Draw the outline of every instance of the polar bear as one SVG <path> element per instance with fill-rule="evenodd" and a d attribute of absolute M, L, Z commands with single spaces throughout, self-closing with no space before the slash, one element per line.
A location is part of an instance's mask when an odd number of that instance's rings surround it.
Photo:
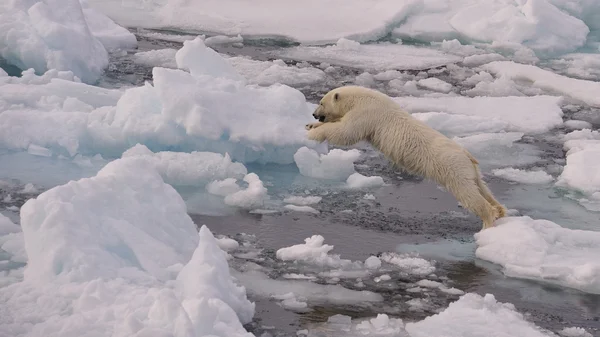
<path fill-rule="evenodd" d="M 378 91 L 358 86 L 344 86 L 329 91 L 321 100 L 312 117 L 320 121 L 306 125 L 309 139 L 319 142 L 327 141 L 330 145 L 349 146 L 364 140 L 370 143 L 387 157 L 392 163 L 408 172 L 433 180 L 450 191 L 464 207 L 478 216 L 483 222 L 482 229 L 492 227 L 495 220 L 506 215 L 506 208 L 496 200 L 482 179 L 477 160 L 464 148 L 441 133 L 410 115 L 388 96 Z"/>

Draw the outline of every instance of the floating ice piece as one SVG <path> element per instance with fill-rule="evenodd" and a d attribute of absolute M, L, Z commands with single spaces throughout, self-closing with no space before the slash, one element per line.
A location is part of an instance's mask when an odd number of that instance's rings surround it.
<path fill-rule="evenodd" d="M 463 137 L 453 137 L 452 139 L 464 147 L 474 155 L 480 163 L 480 167 L 484 170 L 492 168 L 505 167 L 508 165 L 514 166 L 534 164 L 540 160 L 541 151 L 531 144 L 522 144 L 516 143 L 525 135 L 520 132 L 503 132 L 498 133 L 484 133 Z"/>
<path fill-rule="evenodd" d="M 504 273 L 508 276 L 542 281 L 576 289 L 586 292 L 600 294 L 600 262 L 597 258 L 600 253 L 600 232 L 566 229 L 550 221 L 541 219 L 535 220 L 526 216 L 521 217 L 508 217 L 498 220 L 495 226 L 475 234 L 477 246 L 476 257 L 501 265 Z"/>
<path fill-rule="evenodd" d="M 185 203 L 174 189 L 165 183 L 155 169 L 139 158 L 132 157 L 115 160 L 104 167 L 96 176 L 75 181 L 53 188 L 26 202 L 21 211 L 21 222 L 28 259 L 23 281 L 0 288 L 4 311 L 0 331 L 11 331 L 13 336 L 29 336 L 43 330 L 44 336 L 83 336 L 102 335 L 125 336 L 151 334 L 251 336 L 241 325 L 250 321 L 254 313 L 254 304 L 248 301 L 244 288 L 237 285 L 231 277 L 225 255 L 206 226 L 202 226 L 199 233 L 186 211 Z"/>
<path fill-rule="evenodd" d="M 378 1 L 377 6 L 359 1 L 348 2 L 340 0 L 335 0 L 326 4 L 316 0 L 311 0 L 301 4 L 289 1 L 260 0 L 252 3 L 236 0 L 222 2 L 215 0 L 210 0 L 200 3 L 176 0 L 151 4 L 140 1 L 92 0 L 91 3 L 122 25 L 149 28 L 176 28 L 186 31 L 204 31 L 233 36 L 240 34 L 245 37 L 256 35 L 260 37 L 285 37 L 306 43 L 331 43 L 342 37 L 357 39 L 363 41 L 376 40 L 386 35 L 391 27 L 406 18 L 422 2 L 414 0 L 401 2 L 390 0 Z M 330 12 L 326 20 L 316 19 L 314 8 Z M 269 11 L 261 10 L 269 7 Z M 311 25 L 305 24 L 312 21 Z"/>
<path fill-rule="evenodd" d="M 294 155 L 294 160 L 301 174 L 305 176 L 320 179 L 345 180 L 355 173 L 354 162 L 360 157 L 361 153 L 358 149 L 352 149 L 347 151 L 339 149 L 332 149 L 326 154 L 320 154 L 316 151 L 302 146 Z"/>
<path fill-rule="evenodd" d="M 362 45 L 356 42 L 345 39 L 339 39 L 335 45 L 324 47 L 300 46 L 272 52 L 276 56 L 311 62 L 326 62 L 335 65 L 366 70 L 384 71 L 389 70 L 417 70 L 433 68 L 462 61 L 462 57 L 448 54 L 429 48 L 385 43 Z"/>
<path fill-rule="evenodd" d="M 452 86 L 451 84 L 439 79 L 432 77 L 430 78 L 422 79 L 416 82 L 418 83 L 416 84 L 427 89 L 444 93 L 448 93 L 452 90 Z"/>
<path fill-rule="evenodd" d="M 530 65 L 520 64 L 508 61 L 497 61 L 481 66 L 481 68 L 498 76 L 506 77 L 515 80 L 523 80 L 530 81 L 532 86 L 553 92 L 558 92 L 570 97 L 581 101 L 591 106 L 600 107 L 600 95 L 596 94 L 600 91 L 600 82 L 576 79 L 564 76 Z"/>
<path fill-rule="evenodd" d="M 381 255 L 380 260 L 387 263 L 394 265 L 404 272 L 415 275 L 421 276 L 425 276 L 430 274 L 435 271 L 435 267 L 433 263 L 424 259 L 419 257 L 415 254 L 402 254 L 386 252 Z"/>
<path fill-rule="evenodd" d="M 453 337 L 476 336 L 511 336 L 534 337 L 552 337 L 551 333 L 543 330 L 527 320 L 521 313 L 517 312 L 513 304 L 497 302 L 493 294 L 487 294 L 483 297 L 474 293 L 468 293 L 459 298 L 456 302 L 451 303 L 443 312 L 428 317 L 421 321 L 406 323 L 405 328 L 411 337 L 427 337 L 436 336 Z"/>
<path fill-rule="evenodd" d="M 259 61 L 240 56 L 226 58 L 237 71 L 247 79 L 249 83 L 265 86 L 272 85 L 278 83 L 293 86 L 301 86 L 314 85 L 324 80 L 326 75 L 322 70 L 311 66 L 303 67 L 288 65 L 281 60 L 269 61 Z"/>
<path fill-rule="evenodd" d="M 417 282 L 417 286 L 424 288 L 429 288 L 438 289 L 443 292 L 448 294 L 455 295 L 463 295 L 464 291 L 461 290 L 453 287 L 449 288 L 442 283 L 440 282 L 424 279 Z"/>
<path fill-rule="evenodd" d="M 442 112 L 452 114 L 482 117 L 490 120 L 490 124 L 501 122 L 509 124 L 504 131 L 517 131 L 529 134 L 537 134 L 546 132 L 563 124 L 563 112 L 560 107 L 563 98 L 552 96 L 534 96 L 532 97 L 450 97 L 428 98 L 404 97 L 393 98 L 399 104 L 410 113 L 423 112 Z M 481 128 L 484 129 L 490 126 L 480 121 Z"/>
<path fill-rule="evenodd" d="M 173 68 L 173 69 L 177 68 L 177 64 L 175 58 L 176 52 L 177 54 L 177 49 L 169 48 L 159 49 L 146 51 L 142 52 L 138 52 L 133 55 L 134 62 L 143 65 L 154 67 Z"/>
<path fill-rule="evenodd" d="M 235 240 L 225 237 L 221 237 L 223 238 L 217 238 L 217 243 L 220 248 L 226 251 L 234 250 L 238 248 L 239 247 L 239 243 Z"/>
<path fill-rule="evenodd" d="M 110 52 L 118 50 L 122 50 L 133 49 L 137 47 L 137 41 L 135 35 L 133 34 L 127 29 L 118 25 L 109 18 L 100 12 L 90 7 L 87 0 L 78 0 L 81 4 L 85 20 L 93 36 L 99 39 L 104 46 L 106 50 Z"/>
<path fill-rule="evenodd" d="M 218 35 L 210 37 L 204 39 L 205 44 L 208 46 L 227 44 L 241 43 L 243 42 L 243 38 L 242 36 L 238 34 L 237 36 L 233 36 L 231 37 L 223 35 Z"/>
<path fill-rule="evenodd" d="M 108 54 L 105 47 L 126 46 L 135 46 L 136 42 L 134 36 L 122 28 L 115 25 L 112 21 L 102 14 L 85 6 L 83 10 L 79 0 L 47 0 L 36 2 L 21 0 L 16 0 L 0 5 L 0 56 L 5 59 L 8 63 L 16 66 L 23 70 L 33 68 L 39 73 L 43 73 L 50 69 L 65 70 L 71 71 L 84 82 L 91 83 L 96 81 L 108 65 Z"/>
<path fill-rule="evenodd" d="M 580 120 L 569 120 L 564 122 L 565 127 L 572 130 L 585 129 L 590 129 L 592 128 L 592 124 L 586 121 Z"/>
<path fill-rule="evenodd" d="M 352 189 L 363 189 L 380 187 L 384 185 L 383 178 L 379 176 L 365 176 L 357 172 L 349 176 L 346 181 L 347 186 Z"/>
<path fill-rule="evenodd" d="M 367 269 L 377 269 L 381 267 L 381 261 L 378 257 L 374 256 L 371 256 L 365 260 L 364 264 Z"/>
<path fill-rule="evenodd" d="M 384 299 L 380 294 L 369 291 L 361 291 L 351 290 L 338 285 L 324 285 L 304 280 L 275 280 L 270 278 L 262 272 L 256 270 L 252 270 L 245 272 L 240 272 L 231 270 L 233 276 L 246 286 L 248 292 L 256 295 L 265 297 L 283 295 L 292 292 L 295 296 L 305 298 L 307 303 L 312 306 L 327 303 L 342 305 L 363 305 L 369 302 L 380 302 Z"/>
<path fill-rule="evenodd" d="M 202 186 L 211 181 L 219 179 L 231 178 L 242 179 L 247 173 L 247 169 L 242 163 L 234 163 L 227 154 L 223 155 L 217 153 L 205 152 L 194 152 L 190 153 L 172 152 L 167 151 L 155 153 L 151 152 L 145 145 L 138 144 L 123 153 L 122 158 L 134 157 L 144 161 L 150 166 L 160 173 L 164 180 L 171 185 L 184 186 Z"/>
<path fill-rule="evenodd" d="M 26 278 L 50 281 L 60 276 L 70 281 L 90 280 L 98 277 L 111 278 L 121 276 L 122 270 L 133 267 L 160 279 L 167 277 L 166 268 L 174 264 L 188 262 L 197 244 L 197 236 L 193 223 L 187 214 L 185 204 L 171 186 L 164 184 L 156 170 L 147 167 L 145 161 L 134 158 L 126 158 L 108 163 L 95 177 L 86 178 L 51 189 L 26 202 L 21 209 L 21 219 L 29 261 L 25 274 Z M 144 193 L 143 204 L 137 197 L 138 193 Z M 61 240 L 65 237 L 75 237 L 70 240 Z M 155 214 L 160 209 L 161 216 Z"/>
<path fill-rule="evenodd" d="M 225 197 L 226 196 L 237 192 L 241 190 L 240 186 L 237 183 L 237 179 L 233 178 L 227 178 L 223 180 L 216 180 L 206 185 L 206 189 L 210 194 L 217 195 Z"/>
<path fill-rule="evenodd" d="M 573 4 L 566 5 L 567 1 L 542 1 L 508 2 L 489 0 L 451 0 L 442 4 L 438 2 L 425 2 L 422 10 L 411 16 L 391 32 L 395 37 L 417 39 L 428 41 L 440 41 L 458 38 L 469 41 L 485 42 L 493 44 L 511 43 L 528 47 L 541 54 L 554 54 L 572 51 L 585 44 L 590 29 L 582 19 L 586 17 L 585 11 L 594 11 L 592 2 Z M 594 24 L 590 18 L 588 25 Z M 582 10 L 583 5 L 590 7 Z"/>
<path fill-rule="evenodd" d="M 556 185 L 559 186 L 573 189 L 585 195 L 585 198 L 581 199 L 580 203 L 590 210 L 600 211 L 600 175 L 597 173 L 600 172 L 600 132 L 586 129 L 582 130 L 574 131 L 565 136 L 566 141 L 564 147 L 567 151 L 566 164 L 561 174 L 557 180 Z"/>
<path fill-rule="evenodd" d="M 240 190 L 226 196 L 224 200 L 225 204 L 246 209 L 254 209 L 262 207 L 264 203 L 269 198 L 267 191 L 259 177 L 254 173 L 246 174 L 243 179 L 248 185 L 246 189 Z"/>
<path fill-rule="evenodd" d="M 292 211 L 310 213 L 315 214 L 319 214 L 320 212 L 312 207 L 308 206 L 302 206 L 287 204 L 289 205 L 285 205 L 284 208 Z"/>
<path fill-rule="evenodd" d="M 539 171 L 530 171 L 512 168 L 508 168 L 496 169 L 492 170 L 492 174 L 499 177 L 512 181 L 525 184 L 545 184 L 549 183 L 553 181 L 553 177 L 547 173 L 541 170 Z"/>
<path fill-rule="evenodd" d="M 349 260 L 341 259 L 339 255 L 335 254 L 330 255 L 329 253 L 335 246 L 324 244 L 324 237 L 320 235 L 314 235 L 305 239 L 305 244 L 299 244 L 288 247 L 280 248 L 276 253 L 277 258 L 284 261 L 302 261 L 322 266 L 326 266 L 336 268 L 351 266 L 353 262 Z"/>
<path fill-rule="evenodd" d="M 559 330 L 559 335 L 565 337 L 593 337 L 592 334 L 588 333 L 585 329 L 578 327 L 567 327 L 569 328 L 565 328 L 560 331 Z"/>
<path fill-rule="evenodd" d="M 242 81 L 243 77 L 235 71 L 232 65 L 212 49 L 207 47 L 202 38 L 198 37 L 196 39 L 183 42 L 183 47 L 177 51 L 175 57 L 178 68 L 190 71 L 191 74 L 196 77 L 206 75 L 216 78 L 225 78 L 237 81 Z"/>
<path fill-rule="evenodd" d="M 322 197 L 318 196 L 291 196 L 284 198 L 283 202 L 287 203 L 301 206 L 305 206 L 318 203 L 322 200 Z"/>

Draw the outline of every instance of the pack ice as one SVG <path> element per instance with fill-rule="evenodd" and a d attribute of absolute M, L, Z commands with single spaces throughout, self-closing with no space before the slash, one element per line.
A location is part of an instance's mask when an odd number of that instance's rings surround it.
<path fill-rule="evenodd" d="M 473 0 L 425 1 L 417 0 L 401 1 L 385 0 L 372 3 L 358 0 L 348 1 L 339 0 L 324 2 L 313 0 L 307 2 L 262 0 L 251 3 L 239 0 L 215 1 L 160 0 L 149 3 L 144 1 L 90 0 L 90 4 L 122 25 L 152 28 L 177 28 L 183 30 L 208 31 L 228 35 L 260 36 L 279 36 L 307 44 L 319 44 L 334 43 L 342 37 L 360 42 L 375 41 L 391 33 L 395 37 L 441 42 L 458 38 L 468 42 L 482 42 L 499 49 L 522 47 L 542 55 L 554 55 L 570 52 L 585 45 L 590 32 L 600 28 L 597 18 L 599 8 L 594 0 L 531 0 L 527 1 Z"/>
<path fill-rule="evenodd" d="M 323 146 L 306 140 L 304 125 L 312 119 L 311 110 L 301 92 L 288 86 L 279 84 L 263 87 L 247 83 L 246 79 L 235 71 L 231 64 L 197 38 L 187 42 L 175 55 L 179 69 L 153 68 L 153 84 L 121 90 L 104 89 L 77 82 L 74 72 L 50 70 L 40 77 L 27 70 L 21 78 L 9 76 L 0 69 L 0 103 L 4 110 L 0 117 L 0 145 L 7 149 L 24 150 L 32 146 L 44 148 L 54 155 L 72 157 L 77 155 L 90 156 L 100 155 L 106 158 L 117 158 L 133 145 L 140 143 L 155 151 L 166 149 L 185 152 L 206 151 L 228 154 L 235 161 L 285 164 L 294 162 L 293 156 L 298 148 L 305 145 L 322 150 Z"/>
<path fill-rule="evenodd" d="M 185 204 L 178 193 L 165 182 L 157 170 L 142 157 L 129 157 L 113 161 L 100 170 L 96 176 L 75 181 L 53 188 L 26 202 L 21 211 L 22 238 L 28 261 L 21 280 L 0 289 L 0 331 L 11 336 L 111 336 L 154 335 L 191 336 L 216 335 L 225 336 L 251 336 L 241 325 L 251 320 L 255 307 L 246 297 L 245 288 L 238 285 L 231 277 L 225 255 L 208 228 L 203 226 L 199 232 L 187 213 Z M 0 218 L 3 233 L 16 231 L 13 226 Z"/>
<path fill-rule="evenodd" d="M 103 71 L 108 65 L 108 52 L 118 49 L 128 49 L 136 46 L 137 42 L 133 34 L 115 23 L 103 14 L 89 7 L 84 0 L 54 0 L 32 1 L 26 0 L 13 0 L 0 3 L 0 58 L 22 70 L 33 68 L 39 75 L 49 70 L 70 71 L 81 80 L 87 83 L 92 83 L 98 80 Z"/>

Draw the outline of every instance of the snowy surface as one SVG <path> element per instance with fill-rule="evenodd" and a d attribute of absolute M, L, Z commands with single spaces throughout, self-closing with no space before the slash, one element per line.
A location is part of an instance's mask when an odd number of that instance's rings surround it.
<path fill-rule="evenodd" d="M 566 135 L 564 147 L 567 152 L 566 164 L 561 174 L 558 178 L 556 184 L 560 186 L 569 188 L 584 194 L 584 197 L 580 199 L 580 203 L 590 210 L 600 211 L 600 132 L 587 129 L 572 132 Z"/>
<path fill-rule="evenodd" d="M 0 145 L 12 149 L 27 149 L 32 144 L 46 148 L 59 155 L 74 157 L 77 153 L 89 156 L 119 157 L 121 153 L 137 143 L 143 144 L 153 151 L 159 151 L 166 148 L 187 151 L 207 151 L 228 154 L 232 159 L 244 162 L 261 162 L 292 163 L 295 151 L 302 146 L 323 147 L 307 140 L 304 125 L 312 120 L 312 111 L 301 92 L 286 85 L 276 84 L 266 87 L 258 87 L 248 84 L 243 76 L 236 72 L 232 65 L 198 39 L 187 42 L 176 54 L 176 63 L 180 69 L 153 68 L 153 83 L 123 91 L 104 89 L 74 82 L 72 73 L 52 71 L 38 77 L 28 71 L 21 79 L 0 74 L 0 104 L 5 110 L 0 116 Z"/>
<path fill-rule="evenodd" d="M 469 116 L 472 123 L 463 123 L 469 119 L 465 118 L 457 123 L 455 127 L 463 129 L 470 128 L 475 132 L 517 131 L 532 134 L 543 133 L 563 124 L 563 113 L 559 106 L 562 101 L 561 97 L 540 95 L 531 97 L 447 97 L 431 98 L 399 97 L 394 100 L 410 113 L 444 113 L 456 115 Z M 429 124 L 435 128 L 442 127 L 435 124 Z"/>
<path fill-rule="evenodd" d="M 308 337 L 316 337 L 325 333 L 329 336 L 335 337 L 348 336 L 423 337 L 442 336 L 446 337 L 485 336 L 507 337 L 511 336 L 534 337 L 550 337 L 554 335 L 550 332 L 545 331 L 528 321 L 522 314 L 518 313 L 512 304 L 498 302 L 492 294 L 481 295 L 470 293 L 463 296 L 440 313 L 430 316 L 421 321 L 405 323 L 402 319 L 391 317 L 386 314 L 379 314 L 375 317 L 352 319 L 348 316 L 338 314 L 329 317 L 327 322 L 318 325 L 305 332 Z M 573 329 L 573 333 L 579 331 Z M 575 336 L 586 336 L 584 335 L 571 335 Z"/>
<path fill-rule="evenodd" d="M 294 155 L 294 160 L 301 174 L 308 177 L 322 179 L 345 180 L 355 173 L 354 162 L 359 159 L 361 154 L 359 150 L 355 149 L 348 150 L 332 149 L 327 154 L 320 154 L 316 151 L 307 147 L 301 147 Z"/>
<path fill-rule="evenodd" d="M 579 1 L 572 3 L 564 0 L 550 1 L 507 2 L 491 0 L 410 1 L 399 2 L 390 0 L 380 1 L 376 5 L 361 1 L 331 1 L 326 4 L 313 0 L 307 3 L 265 0 L 249 3 L 239 0 L 194 2 L 174 0 L 159 0 L 151 3 L 135 0 L 124 2 L 113 0 L 92 0 L 91 4 L 121 24 L 151 28 L 177 28 L 181 30 L 207 31 L 233 36 L 238 35 L 281 36 L 305 43 L 332 43 L 341 38 L 355 39 L 362 42 L 376 40 L 391 32 L 397 37 L 439 42 L 459 37 L 465 40 L 485 42 L 497 48 L 519 45 L 542 54 L 553 54 L 570 52 L 585 44 L 591 28 L 598 28 L 593 15 L 598 12 L 593 1 Z M 270 8 L 266 12 L 261 8 Z"/>
<path fill-rule="evenodd" d="M 453 55 L 427 48 L 385 43 L 362 45 L 357 42 L 345 39 L 341 39 L 334 45 L 323 47 L 301 46 L 276 52 L 273 53 L 280 57 L 292 58 L 296 60 L 318 62 L 326 62 L 337 65 L 368 70 L 377 70 L 381 71 L 388 70 L 425 69 L 444 65 L 457 62 L 463 59 L 459 56 Z M 382 58 L 382 53 L 388 56 Z"/>
<path fill-rule="evenodd" d="M 96 10 L 82 6 L 79 0 L 47 0 L 38 2 L 22 0 L 7 1 L 0 5 L 0 57 L 23 70 L 32 68 L 40 74 L 52 69 L 72 71 L 78 78 L 87 83 L 96 82 L 108 64 L 108 50 L 136 47 L 137 41 L 133 35 Z"/>
<path fill-rule="evenodd" d="M 426 318 L 421 321 L 413 323 L 406 323 L 406 331 L 413 337 L 423 337 L 438 336 L 453 337 L 476 336 L 496 336 L 551 337 L 550 332 L 545 332 L 532 323 L 528 322 L 524 316 L 516 310 L 512 304 L 498 302 L 492 294 L 481 295 L 470 293 L 461 297 L 458 301 L 451 303 L 447 309 L 440 313 Z"/>
<path fill-rule="evenodd" d="M 231 277 L 225 256 L 211 232 L 204 225 L 198 233 L 195 225 L 187 214 L 185 204 L 176 191 L 164 182 L 157 171 L 138 158 L 126 158 L 111 162 L 94 177 L 78 180 L 49 190 L 26 202 L 21 211 L 21 221 L 28 260 L 23 280 L 0 289 L 2 300 L 0 330 L 10 331 L 13 336 L 35 335 L 56 336 L 74 335 L 81 336 L 104 335 L 125 336 L 135 334 L 172 334 L 178 332 L 186 336 L 210 334 L 237 336 L 249 336 L 241 324 L 250 321 L 254 313 L 254 304 L 247 300 L 244 288 L 236 285 Z"/>
<path fill-rule="evenodd" d="M 542 281 L 576 289 L 591 293 L 600 294 L 600 261 L 596 258 L 600 253 L 600 232 L 594 231 L 575 230 L 564 228 L 550 221 L 541 219 L 533 219 L 527 216 L 521 217 L 507 217 L 497 221 L 495 227 L 480 232 L 475 235 L 478 247 L 476 251 L 476 257 L 501 265 L 505 274 L 509 276 Z"/>
<path fill-rule="evenodd" d="M 549 71 L 534 66 L 505 61 L 497 61 L 485 65 L 481 67 L 497 76 L 515 80 L 526 80 L 532 82 L 532 86 L 560 93 L 587 104 L 591 106 L 600 107 L 600 98 L 597 94 L 600 89 L 600 82 L 570 78 L 553 73 Z"/>
<path fill-rule="evenodd" d="M 553 177 L 544 171 L 543 170 L 535 171 L 531 171 L 513 168 L 504 168 L 500 169 L 495 169 L 491 171 L 493 175 L 515 182 L 519 183 L 528 184 L 545 184 L 549 183 L 553 181 Z"/>

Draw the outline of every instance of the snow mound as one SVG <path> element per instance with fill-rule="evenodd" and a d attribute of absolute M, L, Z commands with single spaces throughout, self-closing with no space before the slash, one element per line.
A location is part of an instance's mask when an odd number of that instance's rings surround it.
<path fill-rule="evenodd" d="M 383 71 L 388 70 L 416 70 L 433 68 L 461 61 L 461 57 L 444 53 L 430 48 L 385 43 L 362 45 L 357 42 L 341 38 L 335 45 L 325 47 L 301 46 L 273 52 L 276 56 L 311 62 L 325 62 L 336 65 L 367 70 Z"/>
<path fill-rule="evenodd" d="M 509 276 L 542 281 L 576 289 L 586 292 L 600 294 L 600 261 L 596 258 L 600 252 L 600 232 L 566 229 L 548 220 L 536 219 L 525 217 L 508 217 L 498 220 L 495 226 L 480 232 L 475 235 L 477 246 L 476 257 L 501 265 L 505 274 Z"/>
<path fill-rule="evenodd" d="M 254 313 L 254 304 L 247 300 L 245 289 L 237 285 L 231 277 L 225 254 L 208 228 L 203 226 L 198 234 L 195 224 L 187 214 L 185 203 L 174 189 L 163 181 L 159 173 L 142 159 L 133 157 L 116 160 L 108 164 L 96 175 L 53 188 L 26 202 L 21 211 L 21 220 L 28 259 L 23 281 L 0 289 L 0 296 L 2 300 L 0 330 L 11 331 L 11 336 L 63 336 L 67 335 L 88 336 L 174 335 L 187 336 L 209 335 L 252 336 L 241 325 L 250 321 Z"/>
<path fill-rule="evenodd" d="M 570 78 L 530 65 L 520 64 L 508 61 L 496 61 L 482 66 L 483 69 L 494 74 L 498 77 L 514 80 L 523 80 L 532 82 L 532 86 L 552 92 L 557 92 L 583 102 L 591 106 L 600 107 L 600 98 L 597 94 L 600 90 L 600 82 Z"/>
<path fill-rule="evenodd" d="M 411 337 L 428 337 L 435 336 L 454 337 L 477 336 L 498 336 L 507 337 L 511 336 L 534 337 L 550 337 L 554 334 L 547 332 L 527 321 L 525 317 L 517 311 L 512 304 L 498 302 L 492 294 L 487 294 L 483 296 L 473 293 L 469 293 L 460 297 L 457 301 L 452 303 L 442 312 L 428 317 L 421 321 L 406 323 L 405 328 Z"/>
<path fill-rule="evenodd" d="M 81 4 L 79 0 L 47 0 L 41 1 L 15 0 L 0 5 L 0 56 L 10 64 L 14 65 L 23 70 L 33 68 L 38 73 L 43 73 L 50 69 L 65 70 L 71 71 L 84 82 L 91 83 L 98 80 L 103 71 L 108 65 L 108 54 L 107 49 L 111 50 L 120 47 L 134 47 L 137 43 L 133 35 L 102 14 Z"/>
<path fill-rule="evenodd" d="M 504 168 L 500 169 L 496 169 L 492 170 L 492 174 L 499 177 L 515 182 L 526 184 L 545 184 L 549 183 L 553 181 L 553 177 L 547 173 L 543 171 L 529 171 L 520 169 L 510 168 Z"/>
<path fill-rule="evenodd" d="M 294 160 L 301 174 L 305 176 L 320 179 L 345 180 L 355 173 L 354 162 L 360 157 L 361 153 L 358 149 L 352 149 L 347 151 L 339 149 L 332 149 L 326 154 L 320 154 L 316 151 L 307 147 L 301 147 L 294 155 Z"/>

